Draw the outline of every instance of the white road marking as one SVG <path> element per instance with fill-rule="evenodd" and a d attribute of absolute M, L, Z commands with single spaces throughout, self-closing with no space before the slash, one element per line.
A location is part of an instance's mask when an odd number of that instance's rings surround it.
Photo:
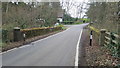
<path fill-rule="evenodd" d="M 79 56 L 79 45 L 82 34 L 83 30 L 82 28 L 81 30 L 77 44 L 76 50 L 75 63 L 75 68 L 77 67 L 78 68 L 78 62 L 79 58 L 78 60 Z"/>
<path fill-rule="evenodd" d="M 64 32 L 70 29 L 69 27 L 67 30 L 66 28 L 66 30 L 53 35 L 47 37 L 33 42 L 31 42 L 35 44 L 36 43 L 44 40 L 52 37 L 60 34 L 63 32 Z M 1 55 L 8 52 L 15 50 L 19 48 L 23 48 L 31 45 L 28 44 L 26 45 L 22 45 L 24 46 L 14 48 L 6 51 L 5 52 L 1 52 L 0 55 Z"/>
<path fill-rule="evenodd" d="M 67 30 L 66 28 L 66 30 L 53 35 L 47 37 L 40 40 L 34 41 L 34 43 L 36 43 L 47 39 L 60 34 L 70 29 L 69 27 Z"/>

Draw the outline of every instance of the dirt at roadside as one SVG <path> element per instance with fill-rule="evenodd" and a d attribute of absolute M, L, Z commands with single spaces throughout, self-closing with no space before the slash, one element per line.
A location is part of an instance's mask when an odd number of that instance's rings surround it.
<path fill-rule="evenodd" d="M 88 36 L 87 29 L 84 29 L 82 33 L 82 36 L 80 40 L 79 49 L 79 66 L 87 66 L 86 57 L 86 53 L 85 48 L 88 44 L 89 40 L 87 36 Z"/>
<path fill-rule="evenodd" d="M 93 43 L 92 44 L 94 45 L 90 46 L 89 43 L 89 36 L 88 29 L 84 29 L 82 34 L 80 46 L 81 47 L 79 53 L 80 51 L 79 55 L 80 53 L 79 58 L 79 66 L 89 66 L 87 67 L 92 66 L 105 66 L 114 67 L 119 65 L 119 62 L 117 61 L 120 61 L 120 59 L 116 58 L 112 56 L 111 55 L 109 51 L 110 50 L 107 50 L 104 46 L 100 46 L 96 43 L 94 39 L 93 38 Z M 115 67 L 118 68 L 120 67 Z"/>

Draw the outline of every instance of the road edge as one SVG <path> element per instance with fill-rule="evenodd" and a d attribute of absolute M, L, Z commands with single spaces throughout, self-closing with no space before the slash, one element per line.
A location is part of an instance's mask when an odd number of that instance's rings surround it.
<path fill-rule="evenodd" d="M 83 30 L 84 29 L 81 29 L 79 37 L 77 44 L 76 50 L 75 61 L 75 66 L 79 67 L 78 66 L 78 63 L 79 59 L 78 61 L 79 55 L 79 45 L 81 38 Z"/>
<path fill-rule="evenodd" d="M 57 33 L 44 38 L 42 38 L 42 39 L 31 42 L 30 44 L 32 43 L 36 43 L 40 41 L 42 41 L 49 38 L 57 35 L 61 33 L 70 29 L 71 28 L 69 28 L 61 32 L 59 32 Z M 31 45 L 26 44 L 25 45 L 25 46 L 16 47 L 12 49 L 2 52 L 0 54 L 1 55 L 11 51 L 15 50 L 19 48 L 23 48 Z"/>

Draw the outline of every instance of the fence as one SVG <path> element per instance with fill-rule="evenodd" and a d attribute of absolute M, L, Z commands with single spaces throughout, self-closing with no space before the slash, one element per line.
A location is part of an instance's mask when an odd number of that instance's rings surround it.
<path fill-rule="evenodd" d="M 98 44 L 103 46 L 103 45 L 111 51 L 112 55 L 116 57 L 120 57 L 120 36 L 112 32 L 109 32 L 105 29 L 103 29 L 99 30 L 91 26 L 88 26 L 90 30 L 91 30 L 95 33 L 93 33 L 93 37 L 96 41 Z"/>
<path fill-rule="evenodd" d="M 105 32 L 105 40 L 104 38 L 105 42 L 104 40 L 104 46 L 110 49 L 111 52 L 113 56 L 118 57 L 120 57 L 119 50 L 120 52 L 119 48 L 120 49 L 119 41 L 120 37 L 116 34 L 111 32 Z"/>

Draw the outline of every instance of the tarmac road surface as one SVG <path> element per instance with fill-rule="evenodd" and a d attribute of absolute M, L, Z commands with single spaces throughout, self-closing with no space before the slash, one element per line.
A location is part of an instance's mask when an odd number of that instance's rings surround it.
<path fill-rule="evenodd" d="M 79 25 L 69 25 L 69 28 L 68 29 L 64 31 L 48 37 L 31 43 L 13 50 L 7 52 L 2 54 L 2 65 L 5 66 L 74 66 L 75 64 L 75 60 L 76 48 L 80 33 L 84 26 L 88 25 L 86 24 L 83 24 Z"/>

